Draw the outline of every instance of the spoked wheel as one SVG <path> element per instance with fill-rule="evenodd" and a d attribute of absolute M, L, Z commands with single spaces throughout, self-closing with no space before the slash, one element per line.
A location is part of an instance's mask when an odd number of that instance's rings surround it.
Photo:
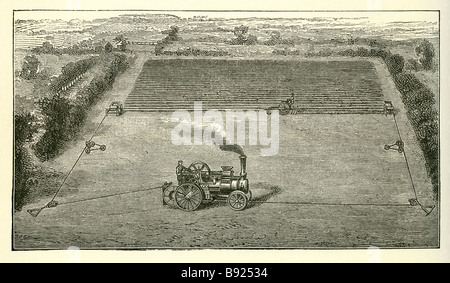
<path fill-rule="evenodd" d="M 86 141 L 86 147 L 92 148 L 93 147 L 96 145 L 94 141 Z"/>
<path fill-rule="evenodd" d="M 203 199 L 202 191 L 196 184 L 192 183 L 186 183 L 177 187 L 174 194 L 175 202 L 180 209 L 187 211 L 192 211 L 197 209 L 200 205 Z"/>
<path fill-rule="evenodd" d="M 199 179 L 199 181 L 206 181 L 207 177 L 205 178 L 203 177 L 208 176 L 209 176 L 211 172 L 210 168 L 206 163 L 199 161 L 193 163 L 187 168 L 192 172 L 194 172 Z"/>
<path fill-rule="evenodd" d="M 238 211 L 245 209 L 248 203 L 248 199 L 247 195 L 240 191 L 233 191 L 228 197 L 227 202 L 231 209 Z"/>
<path fill-rule="evenodd" d="M 106 149 L 106 145 L 101 145 L 100 148 L 101 151 L 105 151 Z"/>
<path fill-rule="evenodd" d="M 193 163 L 187 168 L 193 172 L 206 174 L 210 174 L 210 168 L 206 163 L 199 161 Z"/>
<path fill-rule="evenodd" d="M 174 201 L 175 197 L 175 187 L 170 186 L 166 188 L 165 188 L 163 192 L 163 205 L 167 205 L 173 201 Z"/>

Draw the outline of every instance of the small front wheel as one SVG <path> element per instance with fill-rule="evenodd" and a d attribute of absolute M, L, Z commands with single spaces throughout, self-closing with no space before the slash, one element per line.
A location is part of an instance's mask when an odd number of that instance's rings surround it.
<path fill-rule="evenodd" d="M 248 197 L 243 192 L 239 191 L 232 191 L 228 197 L 227 202 L 231 209 L 235 210 L 236 211 L 240 211 L 246 208 L 246 207 L 248 203 Z"/>
<path fill-rule="evenodd" d="M 171 202 L 174 201 L 175 197 L 174 198 L 175 192 L 175 187 L 169 186 L 163 190 L 163 205 L 167 205 Z"/>

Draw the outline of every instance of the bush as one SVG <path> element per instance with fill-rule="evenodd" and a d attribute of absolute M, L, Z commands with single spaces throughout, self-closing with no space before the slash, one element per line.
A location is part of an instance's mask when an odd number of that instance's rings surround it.
<path fill-rule="evenodd" d="M 214 57 L 229 56 L 230 54 L 229 52 L 222 50 L 204 50 L 196 48 L 188 48 L 186 49 L 180 49 L 173 51 L 169 50 L 165 50 L 161 52 L 162 53 L 160 54 L 172 56 L 170 55 L 183 56 L 209 56 Z"/>
<path fill-rule="evenodd" d="M 294 42 L 293 40 L 285 39 L 282 38 L 280 33 L 279 31 L 275 31 L 271 33 L 271 35 L 270 39 L 262 43 L 265 45 L 271 46 L 278 45 L 289 45 L 294 46 Z"/>
<path fill-rule="evenodd" d="M 387 57 L 386 62 L 387 67 L 390 73 L 394 76 L 402 72 L 403 71 L 404 63 L 405 63 L 404 59 L 401 55 L 395 54 L 394 55 Z"/>
<path fill-rule="evenodd" d="M 381 39 L 367 39 L 367 43 L 370 47 L 375 48 L 373 47 L 385 48 L 387 47 L 387 43 Z"/>
<path fill-rule="evenodd" d="M 391 54 L 389 50 L 383 49 L 371 49 L 370 52 L 371 56 L 374 57 L 378 57 L 386 61 L 387 59 Z"/>
<path fill-rule="evenodd" d="M 273 56 L 274 55 L 278 55 L 289 56 L 296 56 L 300 55 L 300 51 L 298 50 L 279 49 L 272 51 Z"/>
<path fill-rule="evenodd" d="M 248 33 L 249 27 L 247 26 L 242 25 L 238 27 L 235 27 L 233 32 L 236 37 L 229 42 L 232 45 L 255 45 L 257 42 L 257 37 L 253 35 L 249 35 Z"/>
<path fill-rule="evenodd" d="M 356 52 L 355 55 L 361 57 L 369 57 L 371 54 L 369 50 L 363 47 L 359 47 Z"/>
<path fill-rule="evenodd" d="M 410 58 L 412 59 L 408 59 L 405 65 L 405 70 L 419 71 L 421 69 L 421 65 L 419 64 L 417 60 Z"/>
<path fill-rule="evenodd" d="M 69 47 L 59 48 L 54 47 L 50 42 L 47 41 L 42 44 L 42 46 L 38 46 L 32 49 L 31 52 L 35 54 L 47 54 L 60 55 L 65 54 L 74 55 L 91 54 L 100 53 L 102 52 L 104 48 L 98 46 L 94 47 L 90 46 L 85 43 L 83 45 L 83 42 L 78 44 L 75 44 Z"/>
<path fill-rule="evenodd" d="M 29 181 L 31 176 L 32 176 L 33 164 L 32 160 L 25 146 L 25 143 L 30 140 L 37 129 L 35 125 L 35 117 L 29 113 L 23 113 L 14 115 L 14 198 L 14 210 L 21 210 L 26 201 L 29 194 L 31 185 Z"/>
<path fill-rule="evenodd" d="M 338 55 L 343 56 L 350 57 L 354 57 L 356 55 L 354 50 L 352 49 L 345 49 L 347 50 L 338 51 Z"/>
<path fill-rule="evenodd" d="M 34 79 L 36 78 L 40 63 L 36 56 L 34 55 L 29 55 L 24 58 L 24 61 L 22 65 L 22 69 L 20 73 L 20 77 L 27 80 Z"/>
<path fill-rule="evenodd" d="M 68 130 L 69 128 L 67 123 L 69 111 L 71 107 L 68 99 L 58 94 L 52 95 L 54 96 L 41 98 L 38 102 L 38 104 L 44 117 L 45 128 L 46 132 L 41 137 L 38 142 L 34 146 L 35 154 L 41 161 L 45 161 L 56 156 L 60 151 L 65 141 L 68 140 Z"/>
<path fill-rule="evenodd" d="M 421 149 L 423 152 L 428 175 L 432 183 L 436 198 L 439 194 L 439 137 L 438 114 L 434 107 L 435 101 L 434 94 L 412 74 L 400 73 L 394 76 L 394 81 L 402 96 L 402 100 L 405 106 L 407 116 L 412 125 Z"/>
<path fill-rule="evenodd" d="M 105 48 L 105 52 L 110 53 L 113 51 L 113 47 L 111 43 L 109 42 L 108 41 L 105 45 L 104 50 Z"/>
<path fill-rule="evenodd" d="M 433 67 L 433 59 L 435 55 L 435 53 L 433 45 L 430 41 L 426 40 L 423 40 L 420 44 L 420 45 L 415 48 L 416 54 L 421 57 L 420 58 L 419 60 L 425 70 L 431 70 Z"/>

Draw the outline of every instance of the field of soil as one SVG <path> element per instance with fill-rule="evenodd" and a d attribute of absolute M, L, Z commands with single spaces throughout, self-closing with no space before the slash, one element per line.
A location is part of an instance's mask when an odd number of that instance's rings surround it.
<path fill-rule="evenodd" d="M 260 157 L 260 146 L 244 146 L 247 160 L 248 177 L 255 201 L 244 211 L 234 212 L 224 203 L 212 203 L 190 213 L 162 204 L 160 186 L 166 181 L 176 182 L 175 169 L 179 158 L 187 164 L 199 160 L 206 162 L 214 171 L 224 164 L 240 168 L 238 155 L 220 150 L 218 146 L 177 146 L 171 143 L 171 132 L 176 124 L 170 121 L 171 113 L 153 113 L 127 112 L 121 116 L 107 116 L 93 140 L 98 143 L 107 145 L 107 150 L 83 155 L 57 199 L 59 206 L 43 210 L 37 218 L 31 217 L 25 210 L 43 206 L 49 201 L 50 196 L 28 205 L 13 215 L 13 247 L 18 250 L 37 249 L 65 249 L 74 246 L 84 249 L 229 248 L 363 248 L 373 246 L 385 248 L 433 248 L 439 246 L 439 207 L 428 216 L 417 206 L 410 206 L 408 200 L 415 197 L 403 156 L 397 152 L 384 150 L 384 145 L 397 141 L 398 136 L 392 116 L 377 115 L 306 115 L 282 116 L 280 120 L 280 148 L 278 156 Z M 139 57 L 133 67 L 119 77 L 113 88 L 92 111 L 82 137 L 73 142 L 63 155 L 47 164 L 57 171 L 68 172 L 83 149 L 85 141 L 103 118 L 104 108 L 111 100 L 126 99 L 147 58 Z M 383 94 L 399 108 L 398 120 L 419 200 L 425 205 L 432 205 L 429 182 L 422 157 L 396 91 L 381 64 L 376 63 L 377 72 L 381 79 Z"/>
<path fill-rule="evenodd" d="M 133 90 L 127 98 L 125 104 L 126 108 L 131 111 L 167 111 L 172 112 L 178 109 L 192 109 L 195 101 L 203 101 L 204 109 L 266 109 L 278 104 L 294 94 L 297 107 L 301 113 L 313 114 L 337 114 L 368 114 L 381 113 L 383 109 L 383 99 L 379 80 L 373 64 L 366 60 L 293 60 L 233 59 L 154 59 L 146 62 L 141 73 L 137 79 Z"/>

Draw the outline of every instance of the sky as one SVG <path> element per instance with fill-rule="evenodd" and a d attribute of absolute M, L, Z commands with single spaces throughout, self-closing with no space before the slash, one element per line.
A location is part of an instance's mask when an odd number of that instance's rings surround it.
<path fill-rule="evenodd" d="M 402 12 L 387 12 L 383 11 L 373 12 L 302 12 L 295 11 L 287 12 L 253 12 L 211 11 L 173 11 L 168 10 L 150 11 L 84 11 L 55 11 L 48 10 L 46 11 L 15 11 L 14 15 L 15 19 L 23 19 L 21 20 L 33 19 L 37 20 L 42 19 L 56 19 L 69 20 L 74 19 L 89 20 L 113 17 L 125 14 L 170 14 L 185 18 L 196 16 L 207 16 L 211 18 L 236 18 L 253 17 L 286 18 L 306 18 L 321 17 L 344 18 L 352 18 L 365 17 L 371 22 L 376 23 L 380 23 L 396 21 L 402 21 L 406 22 L 413 21 L 423 21 L 435 23 L 439 22 L 439 13 L 432 11 L 428 11 L 418 12 L 414 11 Z"/>

